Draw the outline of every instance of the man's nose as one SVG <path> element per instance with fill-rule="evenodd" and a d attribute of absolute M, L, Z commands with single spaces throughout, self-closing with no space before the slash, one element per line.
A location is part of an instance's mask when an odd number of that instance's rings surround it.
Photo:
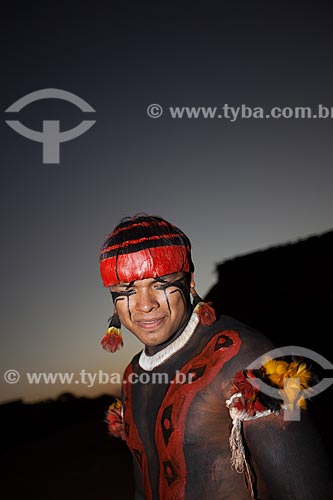
<path fill-rule="evenodd" d="M 136 293 L 136 306 L 135 306 L 138 311 L 142 311 L 146 313 L 150 312 L 155 309 L 159 308 L 159 303 L 155 296 L 153 292 L 148 290 L 143 290 Z"/>

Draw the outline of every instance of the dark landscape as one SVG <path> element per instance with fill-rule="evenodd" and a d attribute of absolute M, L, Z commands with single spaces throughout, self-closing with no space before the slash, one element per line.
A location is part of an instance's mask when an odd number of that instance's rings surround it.
<path fill-rule="evenodd" d="M 20 401 L 0 405 L 1 427 L 1 457 L 2 485 L 1 498 L 5 500 L 17 499 L 52 500 L 88 499 L 100 500 L 133 499 L 133 487 L 131 457 L 123 441 L 109 436 L 104 419 L 107 408 L 115 398 L 105 395 L 95 399 L 77 398 L 67 393 L 54 400 L 31 404 L 24 404 Z"/>

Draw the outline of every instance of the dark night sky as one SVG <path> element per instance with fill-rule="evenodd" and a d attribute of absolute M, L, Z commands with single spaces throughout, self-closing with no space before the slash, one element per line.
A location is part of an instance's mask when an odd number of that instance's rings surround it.
<path fill-rule="evenodd" d="M 259 106 L 266 109 L 276 106 L 333 106 L 332 21 L 329 2 L 262 3 L 258 2 L 181 2 L 173 3 L 119 2 L 35 2 L 31 5 L 13 2 L 1 6 L 1 147 L 2 282 L 1 369 L 18 369 L 22 381 L 12 385 L 1 382 L 1 401 L 22 397 L 33 400 L 55 395 L 66 390 L 88 395 L 114 391 L 117 387 L 97 385 L 89 389 L 82 383 L 72 386 L 28 385 L 23 378 L 26 371 L 90 371 L 121 372 L 140 345 L 126 333 L 125 349 L 112 357 L 99 346 L 112 306 L 99 278 L 98 252 L 104 237 L 124 216 L 145 212 L 161 215 L 183 229 L 192 240 L 198 290 L 203 296 L 215 281 L 215 264 L 233 256 L 308 237 L 333 228 L 332 119 L 239 119 L 233 123 L 226 119 L 171 119 L 168 106 Z M 24 139 L 4 123 L 9 117 L 5 110 L 20 97 L 43 88 L 59 88 L 77 94 L 95 109 L 96 124 L 84 135 L 60 146 L 60 165 L 42 164 L 42 144 Z M 83 119 L 81 111 L 72 104 L 57 100 L 44 100 L 29 105 L 15 117 L 31 128 L 42 130 L 42 120 L 61 120 L 61 131 L 74 127 Z M 145 110 L 150 103 L 158 103 L 165 109 L 161 119 L 150 119 Z"/>

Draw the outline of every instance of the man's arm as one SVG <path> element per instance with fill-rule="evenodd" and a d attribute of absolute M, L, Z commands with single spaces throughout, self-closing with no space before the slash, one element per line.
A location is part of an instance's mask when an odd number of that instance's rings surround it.
<path fill-rule="evenodd" d="M 309 416 L 302 412 L 300 421 L 287 421 L 283 419 L 283 411 L 278 415 L 273 414 L 256 420 L 243 422 L 244 440 L 249 451 L 259 483 L 263 481 L 266 485 L 271 496 L 275 500 L 328 500 L 332 498 L 333 492 L 333 483 L 331 478 L 332 466 L 331 461 L 325 449 L 319 433 Z"/>
<path fill-rule="evenodd" d="M 243 437 L 243 443 L 247 449 L 257 479 L 259 498 L 272 498 L 276 500 L 328 500 L 333 497 L 333 484 L 331 478 L 331 460 L 326 451 L 320 434 L 306 410 L 300 410 L 300 421 L 284 420 L 284 412 L 278 400 L 260 396 L 258 385 L 249 383 L 250 378 L 255 377 L 263 378 L 265 383 L 274 387 L 283 388 L 285 379 L 281 381 L 270 377 L 283 372 L 288 377 L 294 376 L 288 372 L 294 364 L 268 366 L 265 361 L 265 370 L 255 373 L 247 367 L 264 354 L 268 355 L 272 349 L 267 338 L 258 332 L 240 328 L 241 337 L 243 342 L 240 352 L 234 357 L 224 373 L 224 379 L 228 381 L 227 402 L 234 394 L 234 399 L 227 405 L 232 419 L 236 418 L 241 420 L 241 433 Z M 309 381 L 303 379 L 308 372 L 299 366 L 298 374 L 302 388 L 307 389 Z M 242 463 L 237 444 L 237 433 L 236 431 L 233 450 L 234 463 Z M 296 396 L 288 393 L 291 398 L 289 402 Z M 270 492 L 260 495 L 261 490 Z"/>

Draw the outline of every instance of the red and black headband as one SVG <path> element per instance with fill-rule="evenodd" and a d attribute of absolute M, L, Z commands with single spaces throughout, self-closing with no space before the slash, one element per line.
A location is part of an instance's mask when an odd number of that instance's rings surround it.
<path fill-rule="evenodd" d="M 129 283 L 133 281 L 181 272 L 192 272 L 194 268 L 191 256 L 191 244 L 189 239 L 180 229 L 159 217 L 153 216 L 137 216 L 121 223 L 115 229 L 105 240 L 100 255 L 100 271 L 103 282 L 106 287 L 120 283 Z"/>

